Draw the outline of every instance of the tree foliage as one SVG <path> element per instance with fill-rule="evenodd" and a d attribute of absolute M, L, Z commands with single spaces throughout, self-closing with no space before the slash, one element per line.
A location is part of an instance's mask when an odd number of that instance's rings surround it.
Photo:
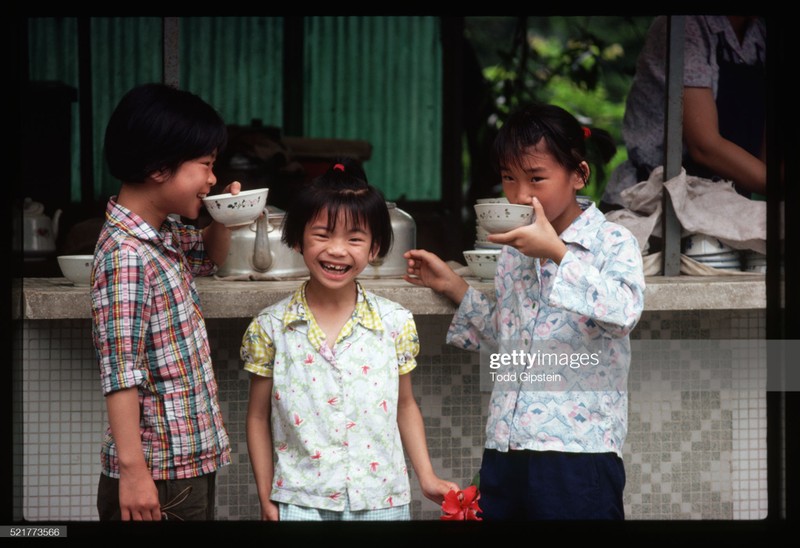
<path fill-rule="evenodd" d="M 651 17 L 610 16 L 596 17 L 585 16 L 536 18 L 521 16 L 483 20 L 468 17 L 467 34 L 482 64 L 482 71 L 491 95 L 490 110 L 483 133 L 485 139 L 491 138 L 510 113 L 519 105 L 535 101 L 557 104 L 574 114 L 583 125 L 603 128 L 611 133 L 618 145 L 617 155 L 606 165 L 590 147 L 589 153 L 594 182 L 584 192 L 598 202 L 609 174 L 627 155 L 620 137 L 625 98 L 634 72 L 636 57 L 642 45 Z"/>

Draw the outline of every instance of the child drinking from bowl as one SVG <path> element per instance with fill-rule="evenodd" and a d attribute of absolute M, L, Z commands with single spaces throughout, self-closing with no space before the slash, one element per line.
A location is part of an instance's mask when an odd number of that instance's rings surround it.
<path fill-rule="evenodd" d="M 609 135 L 601 130 L 583 128 L 571 114 L 556 106 L 533 104 L 518 111 L 502 126 L 494 145 L 494 159 L 509 203 L 532 205 L 536 216 L 532 224 L 487 237 L 493 242 L 503 245 L 494 279 L 496 303 L 470 286 L 434 254 L 423 250 L 408 251 L 408 282 L 429 287 L 447 296 L 459 306 L 447 334 L 447 342 L 465 349 L 501 348 L 512 340 L 531 355 L 552 342 L 578 349 L 595 349 L 599 364 L 585 363 L 590 376 L 609 361 L 626 376 L 630 360 L 629 335 L 642 313 L 644 284 L 641 255 L 635 237 L 623 227 L 607 221 L 593 204 L 580 204 L 575 194 L 588 183 L 590 172 L 586 157 L 586 138 L 601 140 L 609 159 L 614 148 Z M 485 444 L 480 473 L 481 506 L 485 520 L 532 519 L 624 519 L 622 492 L 626 481 L 621 451 L 627 430 L 627 392 L 624 388 L 597 390 L 587 388 L 542 390 L 523 384 L 521 375 L 518 383 L 493 384 Z"/>
<path fill-rule="evenodd" d="M 193 276 L 208 274 L 227 257 L 231 231 L 215 221 L 202 231 L 167 217 L 172 213 L 197 219 L 203 199 L 217 182 L 211 168 L 227 139 L 226 125 L 214 109 L 196 95 L 161 84 L 145 84 L 128 91 L 111 115 L 105 134 L 105 155 L 111 174 L 122 182 L 119 194 L 109 200 L 104 224 L 96 246 L 92 278 L 93 339 L 101 371 L 101 382 L 107 405 L 109 424 L 101 450 L 102 471 L 96 499 L 101 520 L 213 520 L 216 470 L 230 462 L 229 440 L 222 420 L 204 320 Z M 226 190 L 238 194 L 240 185 L 234 181 Z"/>
<path fill-rule="evenodd" d="M 248 450 L 260 500 L 262 520 L 409 520 L 410 489 L 403 448 L 407 451 L 425 497 L 440 503 L 445 493 L 459 486 L 435 476 L 428 454 L 421 414 L 413 395 L 410 371 L 415 368 L 419 344 L 414 319 L 409 311 L 395 303 L 366 291 L 356 279 L 371 260 L 387 255 L 392 242 L 392 228 L 386 203 L 356 162 L 343 159 L 296 196 L 284 218 L 283 242 L 301 253 L 311 276 L 290 296 L 258 313 L 245 332 L 241 350 L 244 368 L 252 374 L 247 419 Z"/>

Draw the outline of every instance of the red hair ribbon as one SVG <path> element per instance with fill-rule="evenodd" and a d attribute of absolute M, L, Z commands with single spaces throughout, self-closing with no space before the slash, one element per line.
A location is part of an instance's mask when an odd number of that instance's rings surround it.
<path fill-rule="evenodd" d="M 591 135 L 591 129 L 588 127 L 584 126 L 582 127 L 584 139 L 588 139 Z"/>
<path fill-rule="evenodd" d="M 338 163 L 333 166 L 334 171 L 335 170 L 339 170 L 343 172 L 345 171 L 345 168 L 343 164 L 339 163 Z"/>

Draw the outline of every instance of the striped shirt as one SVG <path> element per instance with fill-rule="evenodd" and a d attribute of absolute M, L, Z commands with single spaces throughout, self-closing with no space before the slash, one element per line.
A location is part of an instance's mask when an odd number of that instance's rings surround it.
<path fill-rule="evenodd" d="M 107 207 L 106 220 L 97 244 L 92 279 L 93 341 L 100 366 L 102 394 L 136 387 L 139 395 L 141 436 L 145 459 L 154 480 L 185 479 L 212 472 L 230 462 L 230 445 L 221 415 L 205 324 L 193 276 L 213 273 L 214 265 L 204 251 L 201 231 L 168 218 L 158 232 L 136 214 L 121 206 L 112 197 Z M 116 445 L 109 427 L 106 431 L 101 451 L 102 472 L 110 477 L 119 478 L 119 463 Z"/>

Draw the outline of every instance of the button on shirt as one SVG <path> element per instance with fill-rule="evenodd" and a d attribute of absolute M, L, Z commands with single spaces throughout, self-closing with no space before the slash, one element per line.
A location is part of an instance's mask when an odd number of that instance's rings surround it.
<path fill-rule="evenodd" d="M 510 341 L 519 341 L 531 352 L 545 341 L 561 341 L 573 348 L 599 350 L 598 354 L 626 376 L 630 365 L 629 334 L 639 320 L 643 307 L 644 280 L 641 256 L 636 238 L 624 227 L 608 221 L 591 203 L 560 236 L 567 246 L 567 252 L 559 265 L 551 261 L 528 257 L 508 245 L 502 248 L 495 277 L 495 304 L 474 288 L 468 289 L 450 325 L 447 337 L 448 343 L 469 350 L 478 350 L 483 343 L 495 349 Z M 627 429 L 627 390 L 537 390 L 521 382 L 514 385 L 494 386 L 490 401 L 485 447 L 505 452 L 510 449 L 547 450 L 582 453 L 614 452 L 620 456 Z"/>
<path fill-rule="evenodd" d="M 274 501 L 343 512 L 347 500 L 352 511 L 371 510 L 410 503 L 410 487 L 397 420 L 399 375 L 409 373 L 415 366 L 420 344 L 412 314 L 396 303 L 367 292 L 357 283 L 357 303 L 353 314 L 345 325 L 331 349 L 305 300 L 305 284 L 292 295 L 265 309 L 251 322 L 243 338 L 241 354 L 246 371 L 273 379 L 271 426 L 274 452 L 274 477 L 271 497 Z"/>
<path fill-rule="evenodd" d="M 168 218 L 158 232 L 137 215 L 112 200 L 108 203 L 105 222 L 96 249 L 92 288 L 93 338 L 100 365 L 103 395 L 129 388 L 137 388 L 139 393 L 141 438 L 146 462 L 155 480 L 190 478 L 211 472 L 230 462 L 229 442 L 220 411 L 217 388 L 210 356 L 207 333 L 193 276 L 210 274 L 214 267 L 204 250 L 200 231 Z M 101 458 L 103 472 L 110 477 L 119 478 L 119 465 L 117 449 L 109 426 L 102 445 Z"/>

